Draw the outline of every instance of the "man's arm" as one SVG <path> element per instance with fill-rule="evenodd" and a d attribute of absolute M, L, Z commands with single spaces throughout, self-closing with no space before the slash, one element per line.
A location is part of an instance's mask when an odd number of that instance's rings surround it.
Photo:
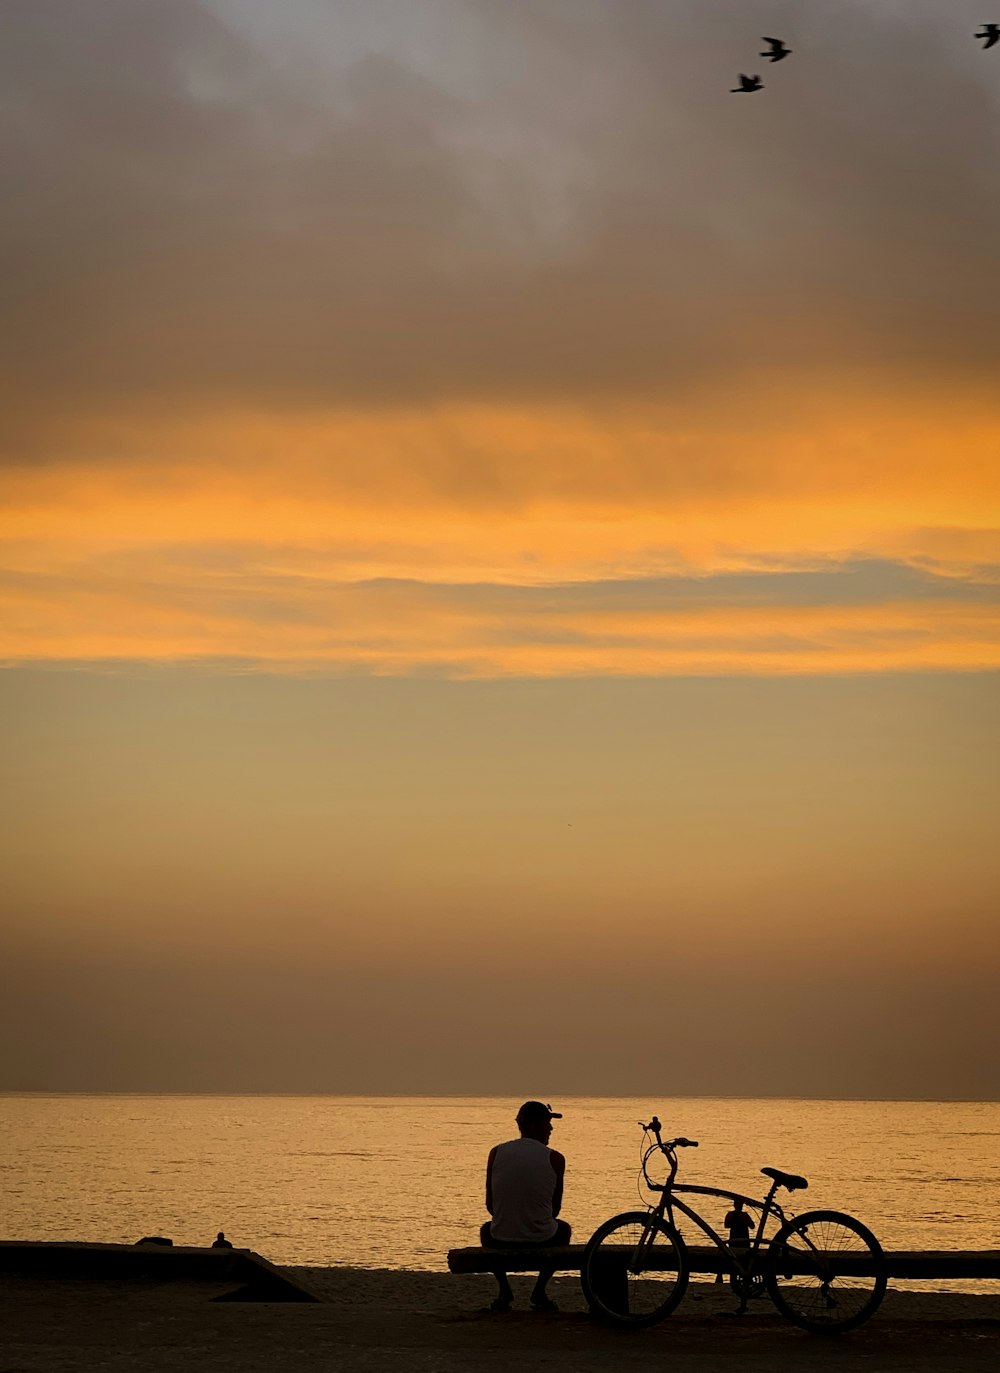
<path fill-rule="evenodd" d="M 493 1216 L 493 1205 L 492 1172 L 498 1146 L 494 1146 L 489 1153 L 486 1169 L 486 1197 L 485 1202 L 487 1211 L 489 1215 Z"/>
<path fill-rule="evenodd" d="M 558 1217 L 562 1205 L 566 1162 L 565 1157 L 556 1150 L 550 1150 L 550 1160 L 556 1179 L 552 1202 L 552 1211 L 553 1217 Z"/>

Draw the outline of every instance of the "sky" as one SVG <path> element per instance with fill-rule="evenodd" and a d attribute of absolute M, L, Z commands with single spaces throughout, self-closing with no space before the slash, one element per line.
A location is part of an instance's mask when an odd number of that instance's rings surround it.
<path fill-rule="evenodd" d="M 7 0 L 0 17 L 0 253 L 5 264 L 0 362 L 0 700 L 4 777 L 0 1089 L 692 1094 L 1000 1098 L 991 997 L 1000 969 L 997 844 L 1000 638 L 1000 53 L 976 42 L 982 6 L 954 0 L 311 0 Z M 773 66 L 759 56 L 762 34 L 783 36 L 793 56 Z M 731 95 L 740 71 L 764 77 L 759 94 Z"/>

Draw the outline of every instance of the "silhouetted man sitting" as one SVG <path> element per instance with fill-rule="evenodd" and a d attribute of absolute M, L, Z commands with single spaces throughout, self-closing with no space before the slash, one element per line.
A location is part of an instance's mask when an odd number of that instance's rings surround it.
<path fill-rule="evenodd" d="M 481 1226 L 481 1243 L 492 1248 L 563 1245 L 570 1241 L 571 1227 L 558 1217 L 562 1202 L 565 1171 L 565 1156 L 548 1147 L 553 1119 L 563 1118 L 549 1106 L 537 1101 L 527 1101 L 520 1107 L 516 1119 L 521 1137 L 495 1146 L 489 1154 L 486 1172 L 486 1208 L 493 1219 Z M 547 1297 L 546 1286 L 555 1269 L 546 1265 L 540 1268 L 530 1299 L 531 1306 L 540 1311 L 557 1311 L 556 1304 Z M 510 1311 L 514 1297 L 505 1271 L 495 1272 L 500 1292 L 490 1308 L 495 1311 Z"/>
<path fill-rule="evenodd" d="M 210 1247 L 215 1248 L 221 1248 L 232 1249 L 233 1245 L 226 1237 L 223 1231 L 220 1231 Z"/>

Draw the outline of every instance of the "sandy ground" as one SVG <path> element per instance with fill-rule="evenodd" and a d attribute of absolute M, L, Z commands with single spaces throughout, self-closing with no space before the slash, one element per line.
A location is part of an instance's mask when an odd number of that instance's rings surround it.
<path fill-rule="evenodd" d="M 861 1370 L 865 1373 L 995 1373 L 1000 1366 L 1000 1298 L 890 1292 L 880 1312 L 863 1329 L 832 1340 L 812 1337 L 784 1323 L 765 1299 L 739 1319 L 727 1289 L 694 1283 L 677 1313 L 651 1331 L 625 1332 L 607 1328 L 588 1318 L 575 1277 L 557 1279 L 549 1289 L 562 1308 L 555 1315 L 532 1312 L 527 1305 L 528 1278 L 512 1279 L 518 1299 L 514 1312 L 498 1316 L 485 1309 L 494 1291 L 492 1278 L 342 1269 L 291 1269 L 324 1300 L 321 1304 L 212 1303 L 210 1283 L 5 1279 L 0 1282 L 0 1373 L 54 1373 L 58 1370 L 179 1370 L 212 1368 L 225 1373 L 253 1373 L 257 1370 L 426 1370 L 434 1372 L 521 1370 L 526 1362 L 549 1373 L 597 1373 L 670 1368 L 688 1373 Z"/>

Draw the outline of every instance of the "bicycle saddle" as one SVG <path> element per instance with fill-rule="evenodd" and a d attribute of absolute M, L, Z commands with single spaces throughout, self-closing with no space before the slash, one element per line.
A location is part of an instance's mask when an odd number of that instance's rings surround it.
<path fill-rule="evenodd" d="M 789 1191 L 806 1189 L 809 1185 L 806 1179 L 798 1175 L 793 1175 L 771 1167 L 765 1167 L 761 1169 L 762 1174 L 771 1178 L 780 1186 L 786 1187 Z"/>

